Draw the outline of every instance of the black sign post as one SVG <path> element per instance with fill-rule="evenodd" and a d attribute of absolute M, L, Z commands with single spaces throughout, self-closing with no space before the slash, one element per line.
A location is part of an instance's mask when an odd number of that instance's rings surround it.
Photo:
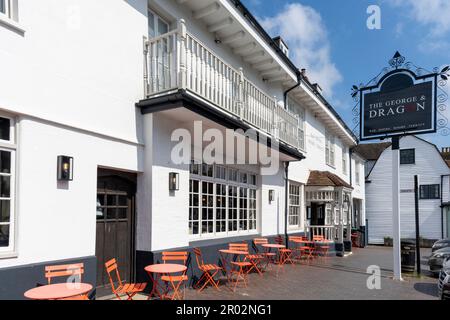
<path fill-rule="evenodd" d="M 420 234 L 419 217 L 420 219 L 419 212 L 419 186 L 418 177 L 416 174 L 414 177 L 415 203 L 415 217 L 416 245 L 416 253 L 417 259 L 416 257 L 417 272 L 420 276 L 421 272 L 421 265 L 420 244 Z"/>

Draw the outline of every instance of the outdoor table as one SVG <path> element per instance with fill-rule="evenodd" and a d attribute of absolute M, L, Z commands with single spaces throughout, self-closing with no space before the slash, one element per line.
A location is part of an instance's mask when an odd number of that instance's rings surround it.
<path fill-rule="evenodd" d="M 244 256 L 248 255 L 248 252 L 244 251 L 233 250 L 227 249 L 220 249 L 219 252 L 221 257 L 222 265 L 228 280 L 229 282 L 230 278 L 229 272 L 231 269 L 231 262 L 228 261 L 227 257 L 230 255 L 237 256 L 244 255 Z M 229 266 L 229 270 L 228 268 Z"/>
<path fill-rule="evenodd" d="M 86 294 L 93 289 L 92 285 L 85 283 L 62 283 L 56 284 L 46 285 L 30 289 L 24 293 L 24 296 L 29 299 L 36 300 L 58 300 L 77 296 Z"/>
<path fill-rule="evenodd" d="M 171 276 L 176 273 L 184 273 L 187 269 L 186 265 L 176 264 L 154 264 L 145 267 L 144 270 L 148 273 L 150 278 L 152 282 L 152 290 L 149 296 L 149 300 L 153 296 L 158 296 L 161 300 L 164 298 L 164 294 L 159 291 L 158 287 L 163 290 L 165 289 L 158 283 L 158 277 L 167 276 L 169 277 L 171 286 L 174 290 L 174 294 L 172 295 L 171 300 L 174 300 L 177 295 L 178 297 L 178 291 L 183 281 L 179 281 L 177 285 L 173 283 Z"/>
<path fill-rule="evenodd" d="M 285 245 L 277 244 L 262 244 L 262 248 L 263 247 L 267 249 L 266 253 L 270 253 L 271 251 L 271 249 L 283 249 L 287 247 Z"/>
<path fill-rule="evenodd" d="M 306 240 L 300 240 L 294 239 L 291 241 L 297 244 L 305 246 L 304 247 L 304 249 L 308 249 L 309 250 L 309 254 L 308 257 L 312 257 L 313 252 L 315 249 L 315 243 L 314 241 Z M 300 260 L 302 255 L 301 253 L 301 246 L 300 248 L 299 246 L 297 251 L 300 251 L 300 252 L 298 257 L 296 257 L 296 260 Z"/>

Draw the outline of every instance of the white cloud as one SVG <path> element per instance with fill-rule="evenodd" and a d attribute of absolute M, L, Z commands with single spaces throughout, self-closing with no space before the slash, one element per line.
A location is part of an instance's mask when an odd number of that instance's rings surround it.
<path fill-rule="evenodd" d="M 443 36 L 450 31 L 450 0 L 394 0 L 386 2 L 410 11 L 406 13 L 416 21 L 431 28 L 431 36 L 438 37 Z"/>
<path fill-rule="evenodd" d="M 328 97 L 333 96 L 333 89 L 335 85 L 342 81 L 342 76 L 336 66 L 331 59 L 330 46 L 325 26 L 319 13 L 312 8 L 298 3 L 286 5 L 280 13 L 272 17 L 264 17 L 261 22 L 264 27 L 274 36 L 280 35 L 288 44 L 291 58 L 298 67 L 307 69 L 307 74 L 311 82 L 318 82 Z"/>

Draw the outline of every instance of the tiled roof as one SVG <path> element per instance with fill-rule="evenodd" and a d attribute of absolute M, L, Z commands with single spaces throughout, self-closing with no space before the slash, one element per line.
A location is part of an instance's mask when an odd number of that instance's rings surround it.
<path fill-rule="evenodd" d="M 360 144 L 353 148 L 353 151 L 357 153 L 367 160 L 378 160 L 378 159 L 384 150 L 391 146 L 391 142 L 387 142 L 383 143 L 376 143 Z"/>
<path fill-rule="evenodd" d="M 353 189 L 351 185 L 346 182 L 338 176 L 328 171 L 311 171 L 309 177 L 307 184 L 307 186 L 323 186 L 342 187 L 351 188 Z"/>
<path fill-rule="evenodd" d="M 446 162 L 449 167 L 450 167 L 450 152 L 443 152 L 441 153 L 443 158 Z"/>

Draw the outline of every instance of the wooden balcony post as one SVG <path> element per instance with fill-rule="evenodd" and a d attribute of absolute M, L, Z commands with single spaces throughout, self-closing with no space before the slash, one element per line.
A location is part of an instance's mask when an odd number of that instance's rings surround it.
<path fill-rule="evenodd" d="M 180 19 L 178 25 L 178 39 L 177 43 L 178 59 L 178 85 L 179 89 L 185 89 L 187 80 L 187 70 L 186 51 L 187 45 L 186 41 L 187 37 L 187 31 L 185 21 L 184 19 Z"/>
<path fill-rule="evenodd" d="M 243 69 L 241 66 L 239 69 L 238 89 L 238 95 L 236 103 L 237 105 L 239 115 L 241 119 L 245 118 L 244 112 L 244 108 L 246 108 L 246 106 L 244 104 L 244 84 L 245 86 L 244 78 L 244 74 Z"/>

